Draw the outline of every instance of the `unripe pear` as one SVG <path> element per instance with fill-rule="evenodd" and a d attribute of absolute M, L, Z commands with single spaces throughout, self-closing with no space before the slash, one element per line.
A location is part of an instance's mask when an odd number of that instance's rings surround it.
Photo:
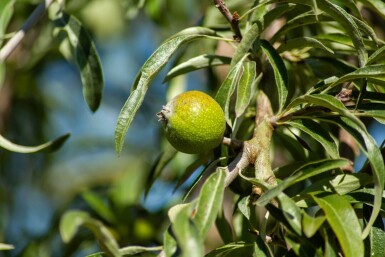
<path fill-rule="evenodd" d="M 214 148 L 219 145 L 222 141 L 226 126 L 224 112 L 218 103 L 211 96 L 199 91 L 188 91 L 177 96 L 168 102 L 157 115 L 165 128 L 165 136 L 174 148 L 181 152 L 192 154 L 202 153 Z"/>

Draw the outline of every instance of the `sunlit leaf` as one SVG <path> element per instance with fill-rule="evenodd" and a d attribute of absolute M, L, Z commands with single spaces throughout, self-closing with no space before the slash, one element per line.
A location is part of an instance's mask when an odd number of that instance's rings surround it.
<path fill-rule="evenodd" d="M 286 103 L 287 99 L 288 91 L 288 76 L 286 68 L 284 62 L 275 49 L 269 42 L 265 40 L 261 40 L 261 47 L 264 52 L 268 58 L 269 61 L 274 71 L 275 82 L 275 86 L 277 91 L 278 97 L 278 113 L 281 112 Z"/>
<path fill-rule="evenodd" d="M 12 17 L 14 9 L 14 5 L 16 1 L 17 0 L 4 0 L 0 1 L 0 49 L 4 40 L 4 35 L 5 37 L 7 27 Z M 0 81 L 1 83 L 1 79 Z"/>
<path fill-rule="evenodd" d="M 230 109 L 230 103 L 231 97 L 235 90 L 239 82 L 240 77 L 242 76 L 243 70 L 243 68 L 242 70 L 244 60 L 248 57 L 245 55 L 229 72 L 227 76 L 218 90 L 215 99 L 217 101 L 224 111 L 226 121 L 229 126 L 232 126 L 231 116 Z"/>
<path fill-rule="evenodd" d="M 367 6 L 372 10 L 378 13 L 383 18 L 385 18 L 385 3 L 383 1 L 379 0 L 358 0 Z"/>
<path fill-rule="evenodd" d="M 323 223 L 326 219 L 327 218 L 323 215 L 318 216 L 314 217 L 311 216 L 304 211 L 302 211 L 302 226 L 304 234 L 309 238 L 313 236 L 319 229 Z"/>
<path fill-rule="evenodd" d="M 13 250 L 14 248 L 14 246 L 9 244 L 0 243 L 0 251 L 9 250 Z"/>
<path fill-rule="evenodd" d="M 283 211 L 283 214 L 293 230 L 299 235 L 303 234 L 302 233 L 302 225 L 301 220 L 302 222 L 302 216 L 301 211 L 300 209 L 292 199 L 285 194 L 283 193 L 278 195 L 277 199 L 278 199 L 280 209 Z"/>
<path fill-rule="evenodd" d="M 369 175 L 363 173 L 359 173 L 357 174 L 341 174 L 334 177 L 329 183 L 338 194 L 343 195 L 364 187 L 372 182 L 372 177 Z"/>
<path fill-rule="evenodd" d="M 165 80 L 164 78 L 164 82 L 166 82 L 179 75 L 185 74 L 196 70 L 211 67 L 222 65 L 230 64 L 231 60 L 231 58 L 229 57 L 217 55 L 208 54 L 204 54 L 190 59 L 176 66 L 170 70 L 167 74 Z"/>
<path fill-rule="evenodd" d="M 195 222 L 193 222 L 191 217 L 192 213 L 192 204 L 184 204 L 186 205 L 181 205 L 175 214 L 172 222 L 171 227 L 176 239 L 181 252 L 178 256 L 185 257 L 201 257 L 204 255 L 203 238 L 201 237 L 199 229 L 195 226 Z"/>
<path fill-rule="evenodd" d="M 307 163 L 297 169 L 292 171 L 291 175 L 285 179 L 275 187 L 267 191 L 255 202 L 259 205 L 265 205 L 271 201 L 274 198 L 278 196 L 286 189 L 294 184 L 304 180 L 320 174 L 335 169 L 343 167 L 349 164 L 349 161 L 346 159 L 323 159 L 325 160 L 320 160 L 312 162 Z"/>
<path fill-rule="evenodd" d="M 204 256 L 207 257 L 211 257 L 230 256 L 252 256 L 252 253 L 254 249 L 254 244 L 252 243 L 238 242 L 232 242 L 234 243 L 227 244 L 218 248 L 213 250 Z"/>
<path fill-rule="evenodd" d="M 115 130 L 115 145 L 116 151 L 119 155 L 122 150 L 126 134 L 136 113 L 141 105 L 148 89 L 151 83 L 156 76 L 165 65 L 178 48 L 183 44 L 192 40 L 208 36 L 216 35 L 215 31 L 201 27 L 194 27 L 183 30 L 165 41 L 147 60 L 141 68 L 133 85 L 131 93 L 120 112 Z"/>
<path fill-rule="evenodd" d="M 201 190 L 198 200 L 195 215 L 193 219 L 199 231 L 199 235 L 203 238 L 205 238 L 212 225 L 213 225 L 220 209 L 222 205 L 224 189 L 224 183 L 226 174 L 223 170 L 218 170 L 208 178 L 204 184 Z"/>
<path fill-rule="evenodd" d="M 330 85 L 329 88 L 332 88 L 340 84 L 345 82 L 363 78 L 383 78 L 385 75 L 385 65 L 383 64 L 373 64 L 375 65 L 371 65 L 360 68 L 339 78 L 339 79 Z"/>
<path fill-rule="evenodd" d="M 104 85 L 104 80 L 102 68 L 98 53 L 95 45 L 90 36 L 81 23 L 81 22 L 74 17 L 63 12 L 60 17 L 54 20 L 54 24 L 58 31 L 57 33 L 61 31 L 65 31 L 67 36 L 64 39 L 62 35 L 61 38 L 64 41 L 68 40 L 71 50 L 70 61 L 74 61 L 80 70 L 80 75 L 83 86 L 83 94 L 86 102 L 91 111 L 96 111 L 101 103 Z M 68 52 L 63 56 L 68 57 Z"/>
<path fill-rule="evenodd" d="M 29 153 L 46 152 L 50 152 L 58 150 L 70 136 L 70 134 L 66 134 L 56 139 L 37 146 L 26 146 L 20 145 L 13 143 L 2 136 L 0 134 L 0 147 L 13 152 L 24 153 Z"/>
<path fill-rule="evenodd" d="M 243 73 L 240 79 L 237 89 L 237 97 L 235 107 L 235 111 L 236 117 L 240 117 L 244 113 L 246 109 L 249 105 L 256 92 L 256 88 L 262 78 L 262 72 L 256 79 L 256 66 L 255 62 L 244 62 L 243 67 Z"/>
<path fill-rule="evenodd" d="M 119 257 L 121 256 L 118 245 L 116 241 L 110 231 L 99 221 L 90 217 L 88 213 L 81 211 L 67 211 L 61 219 L 59 228 L 63 241 L 67 243 L 71 241 L 81 226 L 84 226 L 91 230 L 95 236 L 98 240 L 103 251 L 114 257 Z"/>
<path fill-rule="evenodd" d="M 127 246 L 129 247 L 124 247 L 119 249 L 120 252 L 122 256 L 128 256 L 135 255 L 140 253 L 151 252 L 157 252 L 163 249 L 162 248 L 162 247 L 157 246 L 153 247 L 134 246 L 133 246 Z"/>
<path fill-rule="evenodd" d="M 322 196 L 312 196 L 317 203 L 323 210 L 327 221 L 336 235 L 343 251 L 344 252 L 344 256 L 349 257 L 364 256 L 364 246 L 363 241 L 361 237 L 361 227 L 355 212 L 351 205 L 346 199 L 341 196 L 334 194 Z"/>
<path fill-rule="evenodd" d="M 239 64 L 242 59 L 244 59 L 244 56 L 248 54 L 253 45 L 253 43 L 258 39 L 260 32 L 258 23 L 254 23 L 249 29 L 243 36 L 242 40 L 237 47 L 237 48 L 232 58 L 231 65 L 230 63 L 230 68 L 232 69 L 237 65 Z"/>

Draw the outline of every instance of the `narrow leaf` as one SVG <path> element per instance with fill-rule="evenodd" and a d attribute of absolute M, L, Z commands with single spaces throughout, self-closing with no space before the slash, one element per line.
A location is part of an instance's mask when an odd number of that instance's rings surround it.
<path fill-rule="evenodd" d="M 283 193 L 278 195 L 278 200 L 280 207 L 281 210 L 283 210 L 283 214 L 293 230 L 299 235 L 302 235 L 302 223 L 301 225 L 302 217 L 301 211 L 300 209 L 292 199 L 285 194 Z"/>
<path fill-rule="evenodd" d="M 232 68 L 238 64 L 244 57 L 244 56 L 248 54 L 249 50 L 252 48 L 253 44 L 257 39 L 259 36 L 260 32 L 258 23 L 254 23 L 250 28 L 243 36 L 242 40 L 239 44 L 233 56 L 230 66 L 230 68 Z"/>
<path fill-rule="evenodd" d="M 301 119 L 303 120 L 296 119 L 298 120 L 294 120 L 286 122 L 285 123 L 304 132 L 313 138 L 317 141 L 324 147 L 326 152 L 330 157 L 335 158 L 339 158 L 338 147 L 336 143 L 333 138 L 328 131 L 327 131 L 318 123 L 312 120 L 308 119 Z"/>
<path fill-rule="evenodd" d="M 135 246 L 129 246 L 119 249 L 119 250 L 122 256 L 128 256 L 135 255 L 140 253 L 151 252 L 157 252 L 162 250 L 162 247 L 160 246 L 151 247 Z"/>
<path fill-rule="evenodd" d="M 101 63 L 99 57 L 96 47 L 90 36 L 80 22 L 73 16 L 63 13 L 60 17 L 54 20 L 54 24 L 58 31 L 66 31 L 67 37 L 61 40 L 68 40 L 71 50 L 71 61 L 75 61 L 80 71 L 81 80 L 83 85 L 83 95 L 88 106 L 93 112 L 97 110 L 101 102 L 104 84 L 104 80 Z M 66 53 L 64 57 L 68 57 Z"/>
<path fill-rule="evenodd" d="M 304 234 L 309 238 L 313 236 L 319 229 L 323 223 L 326 219 L 327 218 L 323 215 L 315 217 L 313 217 L 308 214 L 304 211 L 302 209 L 302 226 Z"/>
<path fill-rule="evenodd" d="M 109 230 L 99 221 L 90 217 L 88 213 L 81 211 L 69 211 L 65 213 L 60 222 L 59 229 L 64 242 L 68 243 L 75 235 L 80 227 L 84 226 L 90 229 L 98 240 L 102 249 L 109 255 L 115 257 L 119 257 L 121 256 L 118 245 L 116 241 Z"/>
<path fill-rule="evenodd" d="M 211 35 L 216 35 L 215 31 L 208 29 L 199 27 L 195 27 L 184 30 L 168 39 L 149 57 L 140 70 L 134 83 L 131 93 L 120 112 L 115 130 L 115 145 L 116 151 L 119 155 L 122 150 L 125 136 L 135 115 L 143 101 L 146 93 L 151 83 L 156 76 L 165 65 L 174 53 L 182 44 L 190 41 L 196 39 Z"/>
<path fill-rule="evenodd" d="M 215 99 L 217 101 L 224 111 L 226 121 L 229 126 L 232 126 L 231 116 L 230 109 L 230 103 L 231 97 L 235 90 L 239 82 L 239 78 L 241 77 L 243 71 L 242 66 L 243 68 L 243 63 L 247 56 L 246 54 L 229 72 L 216 94 Z"/>
<path fill-rule="evenodd" d="M 204 238 L 206 237 L 209 230 L 214 223 L 220 209 L 222 205 L 224 189 L 224 183 L 226 174 L 223 170 L 218 170 L 210 176 L 204 184 L 202 188 L 199 196 L 195 214 L 194 221 L 201 237 Z"/>
<path fill-rule="evenodd" d="M 383 1 L 379 0 L 358 0 L 361 2 L 366 6 L 370 8 L 372 10 L 379 14 L 381 17 L 385 19 L 385 3 Z"/>
<path fill-rule="evenodd" d="M 0 243 L 0 251 L 9 250 L 13 250 L 14 248 L 14 246 L 9 244 Z"/>
<path fill-rule="evenodd" d="M 164 82 L 166 82 L 179 75 L 185 74 L 196 70 L 211 67 L 222 65 L 230 64 L 231 60 L 231 58 L 226 56 L 215 55 L 209 54 L 205 54 L 190 59 L 176 66 L 170 70 L 167 74 L 165 80 L 164 78 Z"/>
<path fill-rule="evenodd" d="M 334 54 L 333 50 L 324 45 L 323 43 L 318 40 L 314 38 L 306 37 L 299 37 L 301 38 L 296 38 L 288 40 L 282 43 L 280 46 L 277 50 L 277 52 L 281 53 L 287 51 L 289 51 L 293 49 L 302 49 L 308 47 L 316 48 L 324 50 L 330 54 Z"/>
<path fill-rule="evenodd" d="M 261 40 L 261 47 L 268 58 L 269 61 L 274 71 L 275 83 L 276 88 L 278 96 L 278 104 L 279 108 L 278 113 L 281 112 L 286 103 L 287 99 L 288 91 L 288 76 L 286 68 L 282 59 L 279 55 L 275 49 L 269 42 L 265 40 Z"/>
<path fill-rule="evenodd" d="M 337 125 L 341 127 L 350 133 L 356 141 L 363 152 L 367 157 L 369 161 L 371 168 L 373 176 L 374 188 L 375 195 L 374 202 L 374 206 L 371 217 L 368 222 L 363 232 L 362 238 L 366 238 L 367 237 L 372 226 L 381 209 L 381 202 L 384 186 L 384 179 L 385 173 L 384 162 L 380 151 L 374 139 L 363 126 L 360 121 L 351 118 L 341 117 L 330 117 L 327 119 L 322 119 L 322 121 L 332 123 Z"/>
<path fill-rule="evenodd" d="M 245 62 L 243 65 L 243 73 L 240 79 L 239 84 L 237 88 L 237 96 L 235 108 L 236 117 L 240 117 L 245 111 L 248 106 L 255 95 L 256 91 L 256 88 L 260 81 L 262 77 L 262 73 L 256 78 L 256 62 Z"/>
<path fill-rule="evenodd" d="M 203 239 L 200 235 L 200 233 L 195 224 L 191 219 L 192 209 L 192 204 L 187 204 L 180 207 L 176 214 L 171 226 L 175 236 L 178 244 L 177 244 L 181 251 L 181 255 L 177 256 L 186 257 L 202 257 L 204 254 Z"/>
<path fill-rule="evenodd" d="M 274 198 L 278 196 L 286 189 L 294 184 L 304 180 L 320 174 L 335 169 L 343 167 L 349 164 L 349 161 L 346 159 L 326 159 L 317 161 L 313 162 L 310 162 L 304 165 L 297 169 L 292 171 L 291 176 L 285 179 L 275 187 L 267 191 L 258 199 L 256 203 L 263 206 L 270 202 Z"/>
<path fill-rule="evenodd" d="M 8 24 L 12 17 L 14 9 L 14 5 L 16 1 L 17 0 L 4 0 L 0 1 L 0 49 L 4 40 L 4 37 L 6 33 Z"/>
<path fill-rule="evenodd" d="M 384 78 L 385 74 L 385 65 L 383 64 L 373 64 L 375 65 L 371 65 L 360 68 L 356 70 L 341 77 L 336 81 L 329 86 L 328 89 L 330 89 L 340 84 L 345 82 L 363 78 Z"/>
<path fill-rule="evenodd" d="M 333 194 L 331 194 L 322 197 L 318 196 L 313 196 L 313 198 L 316 202 L 323 210 L 325 213 L 326 219 L 335 233 L 343 251 L 345 257 L 357 257 L 364 256 L 364 246 L 363 241 L 361 237 L 361 227 L 357 217 L 354 210 L 348 201 L 344 197 Z"/>
<path fill-rule="evenodd" d="M 61 147 L 65 141 L 69 138 L 70 134 L 66 134 L 56 139 L 37 146 L 24 146 L 13 143 L 2 136 L 0 134 L 0 147 L 13 152 L 24 153 L 29 153 L 46 152 L 50 152 L 55 151 Z"/>

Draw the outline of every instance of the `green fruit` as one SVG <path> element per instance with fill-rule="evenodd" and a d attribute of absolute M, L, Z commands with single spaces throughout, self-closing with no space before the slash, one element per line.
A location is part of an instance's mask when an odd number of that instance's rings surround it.
<path fill-rule="evenodd" d="M 197 91 L 188 91 L 177 96 L 168 102 L 157 115 L 164 125 L 166 137 L 173 147 L 179 151 L 186 153 L 193 154 L 205 152 L 219 145 L 222 141 L 226 126 L 224 113 L 220 106 L 215 100 L 205 93 Z"/>

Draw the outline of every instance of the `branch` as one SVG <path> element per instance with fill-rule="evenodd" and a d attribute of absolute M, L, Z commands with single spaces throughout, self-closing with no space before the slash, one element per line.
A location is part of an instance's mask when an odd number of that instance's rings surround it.
<path fill-rule="evenodd" d="M 227 7 L 224 1 L 225 0 L 214 0 L 214 3 L 215 5 L 226 19 L 230 24 L 231 26 L 231 28 L 234 33 L 234 39 L 238 41 L 241 41 L 242 39 L 242 35 L 239 26 L 239 16 L 237 12 L 234 12 L 234 14 L 231 14 L 230 10 Z"/>
<path fill-rule="evenodd" d="M 228 166 L 224 168 L 227 174 L 226 178 L 225 179 L 225 187 L 228 187 L 236 178 L 239 174 L 240 171 L 246 168 L 250 164 L 249 159 L 245 151 L 241 151 L 236 157 Z"/>
<path fill-rule="evenodd" d="M 39 4 L 39 5 L 28 18 L 25 22 L 20 30 L 0 49 L 0 63 L 4 62 L 17 47 L 25 37 L 27 31 L 33 27 L 37 22 L 44 14 L 48 8 L 55 0 L 44 0 L 44 1 Z"/>

